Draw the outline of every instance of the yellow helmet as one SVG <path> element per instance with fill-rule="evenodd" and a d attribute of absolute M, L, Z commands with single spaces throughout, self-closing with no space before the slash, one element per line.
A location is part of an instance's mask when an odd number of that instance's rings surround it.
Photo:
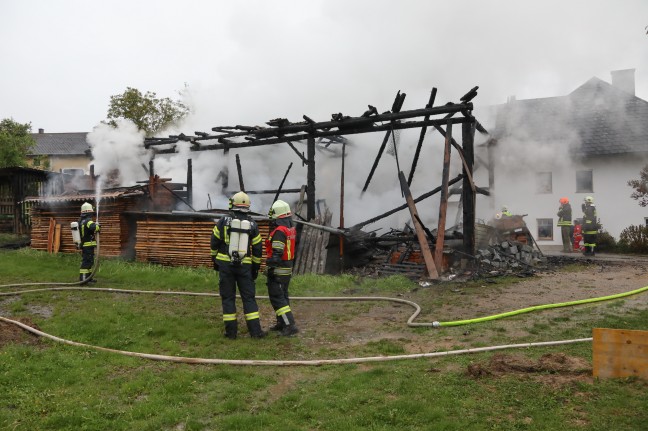
<path fill-rule="evenodd" d="M 229 200 L 229 209 L 238 211 L 245 212 L 249 211 L 250 203 L 250 199 L 248 195 L 244 192 L 240 191 L 232 196 Z"/>
<path fill-rule="evenodd" d="M 81 209 L 81 214 L 93 213 L 94 211 L 94 210 L 91 204 L 87 202 L 86 202 L 82 204 Z"/>
<path fill-rule="evenodd" d="M 290 217 L 292 215 L 289 204 L 281 200 L 276 200 L 272 205 L 270 211 L 269 209 L 268 217 L 271 219 Z"/>

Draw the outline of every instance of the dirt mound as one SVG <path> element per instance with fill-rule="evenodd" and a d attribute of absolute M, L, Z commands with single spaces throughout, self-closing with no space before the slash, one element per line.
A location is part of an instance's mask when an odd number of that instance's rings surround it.
<path fill-rule="evenodd" d="M 0 321 L 0 348 L 8 344 L 20 344 L 35 345 L 40 342 L 40 337 L 37 336 L 15 325 Z M 26 317 L 22 318 L 13 318 L 13 319 L 36 329 L 39 329 L 30 318 Z"/>
<path fill-rule="evenodd" d="M 467 369 L 467 374 L 472 377 L 477 378 L 488 376 L 498 376 L 515 373 L 520 374 L 551 374 L 572 375 L 576 376 L 590 374 L 592 370 L 591 365 L 581 358 L 570 356 L 563 353 L 551 353 L 544 355 L 536 361 L 521 355 L 516 355 L 496 354 L 486 363 L 482 363 L 470 364 Z"/>

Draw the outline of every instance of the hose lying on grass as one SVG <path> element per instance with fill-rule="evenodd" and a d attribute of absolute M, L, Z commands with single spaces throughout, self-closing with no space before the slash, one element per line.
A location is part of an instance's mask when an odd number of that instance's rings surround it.
<path fill-rule="evenodd" d="M 524 347 L 534 347 L 567 344 L 592 341 L 592 337 L 586 338 L 543 342 L 493 346 L 477 348 L 426 353 L 417 354 L 337 359 L 299 360 L 235 360 L 208 358 L 198 358 L 171 356 L 125 351 L 80 343 L 60 338 L 38 330 L 22 323 L 0 316 L 0 321 L 16 325 L 36 335 L 67 344 L 147 359 L 197 364 L 261 365 L 287 366 L 294 365 L 325 365 L 390 361 L 445 356 Z M 419 315 L 421 310 L 420 306 L 414 302 L 398 298 L 380 297 L 293 297 L 294 300 L 353 301 L 388 301 L 411 305 L 415 310 L 408 320 L 407 325 L 411 327 L 434 327 L 466 325 L 506 317 L 538 310 L 611 300 L 640 293 L 648 290 L 647 286 L 642 288 L 623 293 L 596 298 L 536 306 L 480 318 L 447 322 L 426 322 L 416 323 L 412 321 Z M 215 293 L 183 292 L 131 290 L 123 289 L 75 287 L 53 287 L 55 288 L 36 289 L 13 292 L 0 293 L 0 296 L 18 295 L 32 292 L 74 290 L 94 291 L 116 293 L 200 296 L 220 296 Z M 266 295 L 258 298 L 268 298 Z M 6 285 L 1 287 L 16 286 Z"/>

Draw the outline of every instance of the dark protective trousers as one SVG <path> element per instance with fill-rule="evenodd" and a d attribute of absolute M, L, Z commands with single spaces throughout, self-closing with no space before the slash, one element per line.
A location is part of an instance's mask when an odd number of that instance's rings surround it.
<path fill-rule="evenodd" d="M 236 289 L 238 288 L 243 304 L 247 327 L 251 336 L 258 336 L 262 333 L 260 321 L 258 313 L 259 309 L 255 297 L 256 291 L 254 282 L 252 276 L 251 264 L 247 264 L 233 265 L 227 262 L 219 262 L 219 292 L 222 302 L 223 316 L 225 327 L 225 335 L 230 338 L 235 338 L 237 334 L 236 305 Z"/>
<path fill-rule="evenodd" d="M 82 281 L 86 279 L 92 271 L 93 265 L 94 265 L 95 247 L 93 246 L 82 247 L 82 260 L 80 268 L 80 275 L 79 280 Z"/>
<path fill-rule="evenodd" d="M 267 282 L 268 293 L 271 304 L 277 315 L 277 329 L 279 329 L 289 325 L 294 325 L 295 321 L 292 312 L 289 307 L 290 303 L 289 298 L 289 289 L 288 291 L 291 276 L 277 276 L 273 274 L 272 275 L 268 275 Z"/>
<path fill-rule="evenodd" d="M 572 241 L 571 230 L 572 230 L 571 226 L 569 226 L 563 225 L 565 226 L 561 226 L 561 232 L 563 247 L 563 251 L 567 252 L 571 252 L 572 250 Z"/>

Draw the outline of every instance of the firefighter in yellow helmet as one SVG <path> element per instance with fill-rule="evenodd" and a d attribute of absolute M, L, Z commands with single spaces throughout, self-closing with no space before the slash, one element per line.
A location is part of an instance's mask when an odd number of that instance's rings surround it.
<path fill-rule="evenodd" d="M 282 200 L 278 200 L 273 203 L 268 215 L 271 222 L 271 231 L 265 243 L 266 247 L 267 283 L 269 297 L 276 315 L 276 324 L 269 329 L 279 331 L 282 336 L 292 336 L 298 332 L 293 313 L 290 306 L 289 295 L 289 287 L 294 259 L 297 233 L 291 217 L 292 215 L 289 204 Z"/>
<path fill-rule="evenodd" d="M 219 291 L 221 298 L 225 331 L 225 336 L 230 339 L 236 339 L 238 332 L 236 301 L 236 294 L 237 286 L 242 300 L 246 324 L 251 338 L 262 338 L 268 334 L 262 330 L 260 321 L 259 310 L 255 297 L 256 293 L 255 283 L 260 267 L 262 252 L 262 239 L 256 222 L 249 216 L 250 200 L 248 195 L 243 192 L 238 192 L 229 199 L 230 215 L 220 218 L 212 231 L 211 240 L 211 254 L 214 270 L 219 271 Z"/>
<path fill-rule="evenodd" d="M 100 231 L 100 226 L 92 220 L 94 209 L 91 203 L 86 202 L 81 205 L 81 214 L 78 223 L 78 227 L 81 240 L 80 246 L 82 255 L 82 261 L 80 267 L 79 280 L 84 284 L 88 282 L 96 282 L 96 280 L 88 278 L 92 272 L 95 258 L 95 250 L 97 245 L 96 236 Z"/>
<path fill-rule="evenodd" d="M 560 205 L 559 209 L 557 213 L 558 219 L 557 225 L 561 230 L 561 234 L 563 246 L 563 253 L 570 253 L 572 250 L 572 209 L 568 198 L 562 197 L 559 201 Z"/>

